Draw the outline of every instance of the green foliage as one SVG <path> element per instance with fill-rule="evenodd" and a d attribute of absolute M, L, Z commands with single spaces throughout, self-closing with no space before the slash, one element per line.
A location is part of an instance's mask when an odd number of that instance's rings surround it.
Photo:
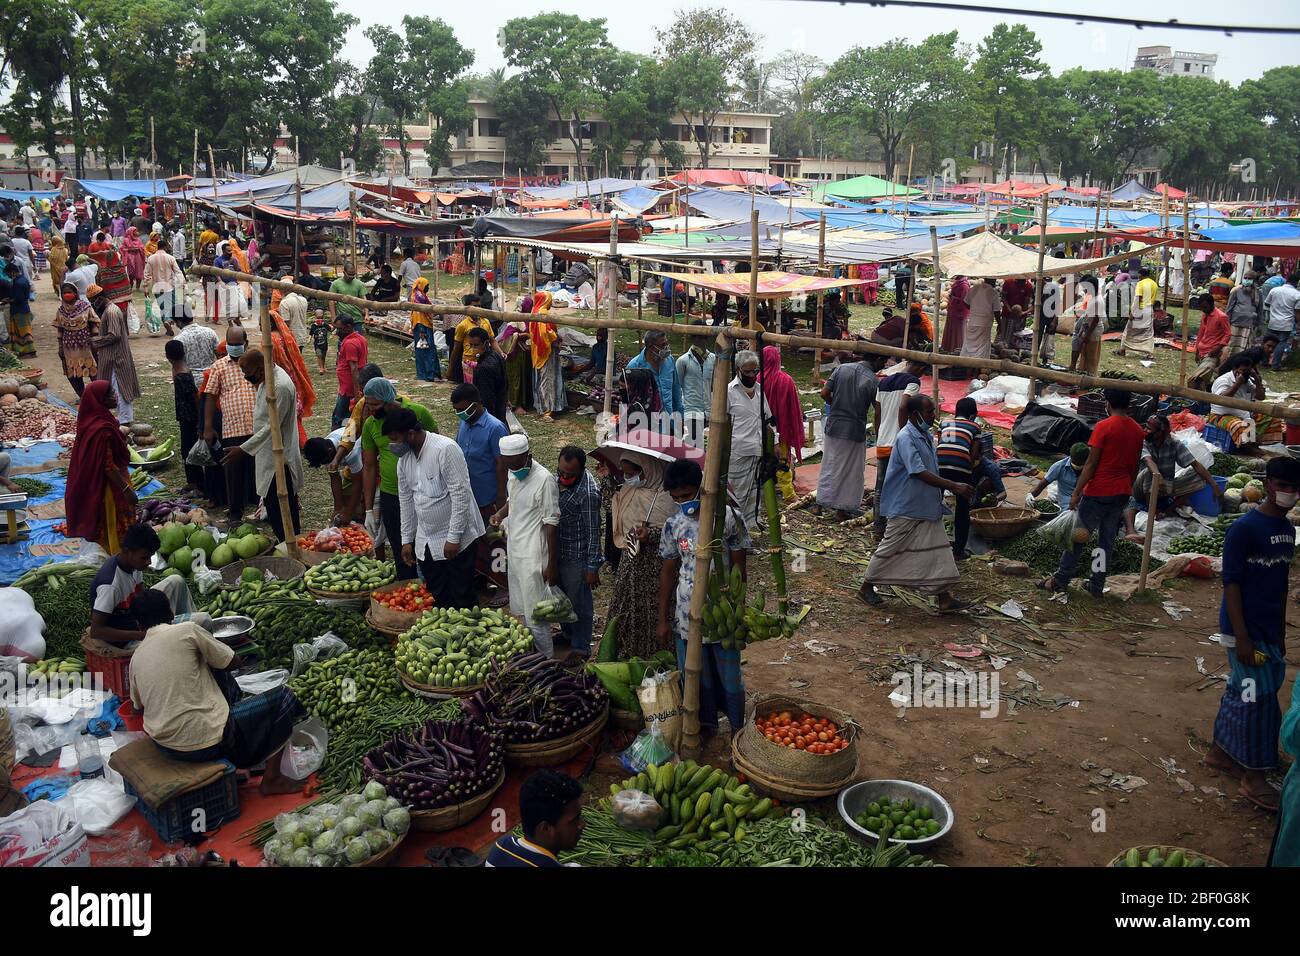
<path fill-rule="evenodd" d="M 545 95 L 522 77 L 516 76 L 503 80 L 496 89 L 494 104 L 504 138 L 510 167 L 529 172 L 536 170 L 546 161 L 545 149 L 550 140 L 550 126 L 548 118 L 549 103 Z"/>

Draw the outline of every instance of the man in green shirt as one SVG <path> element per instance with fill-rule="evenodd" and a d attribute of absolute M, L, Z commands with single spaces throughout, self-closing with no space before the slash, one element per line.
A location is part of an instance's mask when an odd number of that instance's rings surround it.
<path fill-rule="evenodd" d="M 361 298 L 365 297 L 367 290 L 365 285 L 356 275 L 355 270 L 350 261 L 343 268 L 343 277 L 333 281 L 329 288 L 329 292 Z M 363 311 L 360 307 L 346 303 L 339 303 L 332 300 L 328 303 L 331 325 L 339 314 L 345 314 L 352 317 L 354 324 L 360 324 L 364 319 Z"/>
<path fill-rule="evenodd" d="M 377 539 L 381 525 L 396 558 L 401 546 L 401 520 L 397 476 L 398 455 L 394 454 L 384 433 L 383 420 L 386 414 L 402 408 L 411 409 L 424 431 L 437 433 L 438 429 L 433 416 L 424 406 L 404 398 L 399 398 L 392 382 L 380 376 L 367 382 L 363 392 L 364 400 L 362 434 L 363 478 L 363 502 L 375 502 L 376 484 L 379 492 L 377 505 L 369 505 L 365 524 L 368 532 Z M 418 567 L 396 559 L 396 572 L 398 580 L 415 579 Z"/>

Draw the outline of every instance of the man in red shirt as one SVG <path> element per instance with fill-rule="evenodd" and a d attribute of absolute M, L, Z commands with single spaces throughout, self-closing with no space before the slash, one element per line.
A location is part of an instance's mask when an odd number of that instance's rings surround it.
<path fill-rule="evenodd" d="M 1218 307 L 1212 295 L 1206 294 L 1201 296 L 1197 303 L 1203 314 L 1195 341 L 1195 354 L 1200 362 L 1189 382 L 1191 388 L 1209 391 L 1221 365 L 1227 359 L 1232 330 L 1227 314 Z"/>
<path fill-rule="evenodd" d="M 359 379 L 359 370 L 368 362 L 368 343 L 365 337 L 355 330 L 353 316 L 340 310 L 334 319 L 334 329 L 339 338 L 336 368 L 338 383 L 338 397 L 331 418 L 331 429 L 339 429 L 348 416 L 353 402 L 362 395 L 362 389 Z"/>
<path fill-rule="evenodd" d="M 1004 279 L 1002 290 L 1002 311 L 999 317 L 998 343 L 1007 347 L 1011 345 L 1015 334 L 1023 328 L 1023 316 L 1030 312 L 1034 297 L 1033 283 L 1022 277 Z M 1019 309 L 1019 314 L 1012 314 L 1015 308 Z"/>
<path fill-rule="evenodd" d="M 1114 544 L 1122 524 L 1124 507 L 1128 500 L 1139 464 L 1146 432 L 1127 412 L 1131 396 L 1129 392 L 1109 389 L 1105 391 L 1108 417 L 1094 427 L 1089 443 L 1089 456 L 1080 474 L 1074 491 L 1069 501 L 1069 509 L 1077 512 L 1076 527 L 1097 535 L 1097 546 L 1092 552 L 1091 576 L 1084 588 L 1095 597 L 1100 597 L 1103 591 Z M 1073 576 L 1080 557 L 1089 542 L 1075 542 L 1063 552 L 1057 571 L 1039 582 L 1039 586 L 1050 591 L 1064 591 Z"/>

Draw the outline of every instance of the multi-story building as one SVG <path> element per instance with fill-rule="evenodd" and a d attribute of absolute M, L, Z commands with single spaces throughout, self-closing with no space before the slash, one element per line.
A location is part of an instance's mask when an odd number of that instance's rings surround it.
<path fill-rule="evenodd" d="M 1217 54 L 1182 51 L 1177 51 L 1168 46 L 1147 46 L 1138 48 L 1132 70 L 1151 70 L 1163 76 L 1197 76 L 1213 79 L 1215 66 L 1217 62 Z"/>

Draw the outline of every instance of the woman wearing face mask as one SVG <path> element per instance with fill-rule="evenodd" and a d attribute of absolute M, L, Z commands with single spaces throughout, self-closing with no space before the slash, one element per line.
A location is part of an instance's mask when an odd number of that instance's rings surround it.
<path fill-rule="evenodd" d="M 661 569 L 660 536 L 665 523 L 679 508 L 663 486 L 664 459 L 654 453 L 635 451 L 606 445 L 597 451 L 598 459 L 608 463 L 624 477 L 612 497 L 610 507 L 612 542 L 619 556 L 607 619 L 618 618 L 617 631 L 620 660 L 633 656 L 648 657 L 659 650 L 672 649 L 671 641 L 663 641 L 658 634 L 659 578 Z"/>
<path fill-rule="evenodd" d="M 53 321 L 58 337 L 58 351 L 65 375 L 79 398 L 83 394 L 85 378 L 94 378 L 97 372 L 97 366 L 91 347 L 93 331 L 92 324 L 96 319 L 89 301 L 81 296 L 76 286 L 66 281 L 60 288 L 61 303 Z"/>
<path fill-rule="evenodd" d="M 110 383 L 115 396 L 118 421 L 123 424 L 133 423 L 133 404 L 141 393 L 130 344 L 124 306 L 112 301 L 107 292 L 102 292 L 91 303 L 100 318 L 98 333 L 92 341 L 97 367 L 96 378 Z"/>

